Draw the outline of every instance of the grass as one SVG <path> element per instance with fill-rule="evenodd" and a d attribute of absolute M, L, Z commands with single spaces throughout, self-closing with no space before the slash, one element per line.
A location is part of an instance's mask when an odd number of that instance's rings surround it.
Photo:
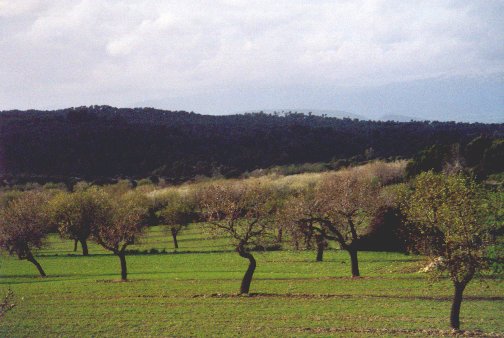
<path fill-rule="evenodd" d="M 51 246 L 39 252 L 38 259 L 50 277 L 43 279 L 36 276 L 36 268 L 29 263 L 4 256 L 0 257 L 0 292 L 4 293 L 10 288 L 15 292 L 16 307 L 0 319 L 0 336 L 212 336 L 329 336 L 435 336 L 448 333 L 452 286 L 447 279 L 431 285 L 424 275 L 416 272 L 423 262 L 420 257 L 391 253 L 368 252 L 359 254 L 363 279 L 351 279 L 347 253 L 334 250 L 327 251 L 324 262 L 314 263 L 315 252 L 276 251 L 255 254 L 258 265 L 252 284 L 252 297 L 239 297 L 237 293 L 247 262 L 232 251 L 225 238 L 206 239 L 199 226 L 194 225 L 180 236 L 178 253 L 174 254 L 170 238 L 161 227 L 153 227 L 140 244 L 130 248 L 141 251 L 150 249 L 167 250 L 167 254 L 143 254 L 127 256 L 130 282 L 119 284 L 119 259 L 95 245 L 90 245 L 91 256 L 83 257 L 72 252 L 73 242 L 51 237 Z M 482 336 L 504 336 L 504 285 L 499 278 L 487 278 L 481 281 L 473 281 L 466 290 L 461 316 L 462 328 Z"/>

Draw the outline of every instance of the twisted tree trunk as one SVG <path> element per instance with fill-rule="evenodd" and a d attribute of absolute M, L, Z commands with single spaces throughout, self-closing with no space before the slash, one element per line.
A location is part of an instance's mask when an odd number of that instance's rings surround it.
<path fill-rule="evenodd" d="M 248 252 L 246 250 L 242 244 L 241 244 L 239 245 L 238 245 L 236 250 L 239 254 L 241 257 L 246 258 L 249 260 L 249 265 L 247 270 L 243 278 L 240 289 L 240 294 L 248 294 L 249 292 L 252 279 L 256 266 L 256 262 L 253 256 Z"/>
<path fill-rule="evenodd" d="M 37 269 L 38 270 L 41 277 L 46 277 L 46 274 L 41 266 L 38 262 L 34 257 L 31 252 L 27 255 L 27 260 L 35 265 Z"/>

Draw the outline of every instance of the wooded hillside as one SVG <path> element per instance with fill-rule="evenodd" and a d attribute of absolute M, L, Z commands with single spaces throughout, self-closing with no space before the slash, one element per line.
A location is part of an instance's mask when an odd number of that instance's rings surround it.
<path fill-rule="evenodd" d="M 30 180 L 63 180 L 72 176 L 88 180 L 96 180 L 115 177 L 146 177 L 152 175 L 162 176 L 172 181 L 182 181 L 200 175 L 210 176 L 218 174 L 230 177 L 259 168 L 266 168 L 276 165 L 316 162 L 326 162 L 352 158 L 356 161 L 374 158 L 405 157 L 410 158 L 419 151 L 434 144 L 446 144 L 459 143 L 463 146 L 479 135 L 495 138 L 504 136 L 504 124 L 495 124 L 440 122 L 386 122 L 331 118 L 293 113 L 283 115 L 258 113 L 241 115 L 219 116 L 202 115 L 181 111 L 166 111 L 149 108 L 123 109 L 106 106 L 91 106 L 52 111 L 0 111 L 0 173 L 3 177 Z"/>

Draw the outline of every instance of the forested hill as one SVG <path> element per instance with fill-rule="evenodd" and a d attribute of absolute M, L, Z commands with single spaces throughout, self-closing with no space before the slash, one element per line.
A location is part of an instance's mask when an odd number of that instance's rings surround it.
<path fill-rule="evenodd" d="M 504 136 L 504 124 L 493 124 L 442 122 L 379 122 L 332 118 L 293 113 L 282 116 L 261 113 L 225 116 L 211 116 L 179 111 L 166 111 L 149 108 L 123 109 L 106 106 L 93 106 L 51 111 L 0 111 L 0 175 L 7 177 L 34 177 L 50 179 L 73 177 L 90 180 L 114 177 L 146 177 L 152 175 L 162 176 L 175 181 L 180 181 L 199 175 L 209 176 L 219 173 L 229 177 L 258 168 L 265 168 L 275 165 L 314 162 L 326 162 L 339 159 L 370 157 L 410 157 L 422 149 L 436 143 L 442 144 L 459 143 L 463 145 L 479 135 L 484 135 L 492 138 Z"/>

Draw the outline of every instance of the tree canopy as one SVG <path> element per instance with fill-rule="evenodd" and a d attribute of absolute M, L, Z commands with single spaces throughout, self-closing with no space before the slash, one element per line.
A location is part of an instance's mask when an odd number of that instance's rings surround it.
<path fill-rule="evenodd" d="M 48 225 L 47 208 L 47 202 L 48 198 L 47 194 L 34 191 L 25 192 L 13 199 L 0 209 L 0 248 L 17 257 L 22 260 L 27 260 L 35 265 L 43 278 L 47 275 L 33 255 L 33 251 L 39 249 L 44 245 L 46 237 L 49 231 Z"/>

